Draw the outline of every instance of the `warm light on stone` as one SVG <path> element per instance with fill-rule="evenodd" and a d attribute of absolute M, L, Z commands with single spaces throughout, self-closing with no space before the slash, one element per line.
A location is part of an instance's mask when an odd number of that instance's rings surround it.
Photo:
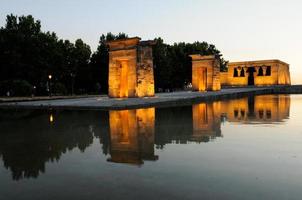
<path fill-rule="evenodd" d="M 227 115 L 228 121 L 232 122 L 259 123 L 266 123 L 279 122 L 289 117 L 290 103 L 290 97 L 287 95 L 263 95 L 259 96 L 251 97 L 247 97 L 240 99 L 230 100 L 221 102 L 221 109 L 219 112 L 223 115 Z"/>
<path fill-rule="evenodd" d="M 192 111 L 193 127 L 192 140 L 197 141 L 202 141 L 216 138 L 217 137 L 221 137 L 221 118 L 226 117 L 228 122 L 253 123 L 266 123 L 268 124 L 281 122 L 289 117 L 290 105 L 290 99 L 289 95 L 263 95 L 261 96 L 252 96 L 239 99 L 230 100 L 224 101 L 210 102 L 197 104 L 192 105 Z"/>
<path fill-rule="evenodd" d="M 221 131 L 220 127 L 221 121 L 219 102 L 213 102 L 211 103 L 203 103 L 192 105 L 193 128 L 193 134 L 192 136 L 194 140 L 198 140 L 200 138 L 213 138 L 221 136 Z"/>
<path fill-rule="evenodd" d="M 109 48 L 109 79 L 108 77 L 109 85 L 109 97 L 117 98 L 138 97 L 147 97 L 154 96 L 154 82 L 153 67 L 152 46 L 154 43 L 154 41 L 140 41 L 141 38 L 135 37 L 133 38 L 117 40 L 108 42 Z"/>
<path fill-rule="evenodd" d="M 189 55 L 192 59 L 192 89 L 195 91 L 208 91 L 206 90 L 216 91 L 221 89 L 220 82 L 220 68 L 218 59 L 216 59 L 214 55 L 206 56 L 202 56 L 198 54 L 194 54 L 196 55 Z"/>
<path fill-rule="evenodd" d="M 138 164 L 142 164 L 144 160 L 157 160 L 157 156 L 154 155 L 154 148 L 155 114 L 155 108 L 148 108 L 146 109 L 129 110 L 115 111 L 110 111 L 109 114 L 110 136 L 111 141 L 110 150 L 111 157 L 108 161 L 122 163 Z"/>
<path fill-rule="evenodd" d="M 253 85 L 257 86 L 278 85 L 289 85 L 291 84 L 289 68 L 289 64 L 286 63 L 279 60 L 264 60 L 260 61 L 236 62 L 232 62 L 228 63 L 228 72 L 221 72 L 220 75 L 221 84 L 225 86 L 240 86 Z"/>

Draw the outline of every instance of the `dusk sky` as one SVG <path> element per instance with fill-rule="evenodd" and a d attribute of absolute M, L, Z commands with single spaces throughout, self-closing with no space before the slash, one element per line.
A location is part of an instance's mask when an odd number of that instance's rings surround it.
<path fill-rule="evenodd" d="M 30 14 L 41 21 L 43 31 L 55 31 L 59 38 L 73 40 L 80 38 L 90 45 L 93 51 L 96 49 L 100 35 L 109 32 L 115 33 L 124 32 L 131 36 L 138 36 L 144 39 L 153 39 L 157 37 L 162 37 L 166 43 L 204 41 L 215 44 L 222 53 L 225 59 L 231 61 L 239 61 L 263 59 L 279 59 L 290 64 L 292 83 L 297 84 L 302 84 L 302 0 L 296 0 L 213 0 L 109 0 L 105 1 L 99 0 L 0 0 L 0 26 L 4 26 L 6 15 L 12 13 L 16 15 L 26 15 Z"/>

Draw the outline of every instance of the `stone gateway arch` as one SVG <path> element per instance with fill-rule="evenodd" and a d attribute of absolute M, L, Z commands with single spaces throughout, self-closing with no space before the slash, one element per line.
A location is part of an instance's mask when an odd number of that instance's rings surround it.
<path fill-rule="evenodd" d="M 109 85 L 109 97 L 116 98 L 141 97 L 149 97 L 154 96 L 154 82 L 153 67 L 152 46 L 156 43 L 153 41 L 139 41 L 142 40 L 138 37 L 131 38 L 123 39 L 111 41 L 107 43 L 109 47 L 109 79 L 108 77 Z"/>
<path fill-rule="evenodd" d="M 198 54 L 190 55 L 191 59 L 192 57 L 192 87 L 193 91 L 205 91 L 209 90 L 212 91 L 216 91 L 221 89 L 220 80 L 220 65 L 218 60 L 214 55 L 204 56 Z"/>

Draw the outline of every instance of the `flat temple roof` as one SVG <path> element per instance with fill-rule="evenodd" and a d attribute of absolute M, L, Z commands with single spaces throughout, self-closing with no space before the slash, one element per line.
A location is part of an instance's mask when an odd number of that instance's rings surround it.
<path fill-rule="evenodd" d="M 215 59 L 215 56 L 213 55 L 203 55 L 197 54 L 193 54 L 188 56 L 191 57 L 193 61 L 204 60 L 208 60 Z"/>
<path fill-rule="evenodd" d="M 230 62 L 229 61 L 228 65 L 247 65 L 258 64 L 273 63 L 279 63 L 287 65 L 289 65 L 289 64 L 280 60 L 276 59 L 271 59 L 269 60 L 262 60 L 246 61 Z"/>

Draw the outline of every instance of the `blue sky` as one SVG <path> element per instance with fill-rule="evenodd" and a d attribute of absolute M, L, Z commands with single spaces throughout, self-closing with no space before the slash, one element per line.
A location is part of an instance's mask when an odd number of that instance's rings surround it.
<path fill-rule="evenodd" d="M 31 14 L 37 19 L 41 20 L 43 31 L 55 31 L 59 37 L 73 41 L 80 37 L 95 50 L 98 44 L 99 36 L 103 33 L 111 32 L 115 33 L 124 32 L 131 36 L 138 36 L 144 39 L 152 39 L 160 36 L 168 43 L 186 41 L 184 42 L 205 41 L 215 44 L 228 61 L 237 61 L 263 59 L 279 59 L 291 64 L 292 83 L 302 83 L 302 1 L 296 0 L 183 0 L 58 0 L 0 0 L 0 26 L 5 25 L 5 16 L 11 13 L 19 15 Z"/>

